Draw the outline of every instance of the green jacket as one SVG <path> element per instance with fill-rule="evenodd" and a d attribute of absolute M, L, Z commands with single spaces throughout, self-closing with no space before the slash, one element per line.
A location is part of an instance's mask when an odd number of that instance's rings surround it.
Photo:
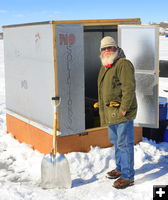
<path fill-rule="evenodd" d="M 131 120 L 135 119 L 137 111 L 137 103 L 135 91 L 136 85 L 135 83 L 134 68 L 131 62 L 128 60 L 124 58 L 118 58 L 113 64 L 112 68 L 109 68 L 105 69 L 105 67 L 101 67 L 99 74 L 98 81 L 98 92 L 99 108 L 99 112 L 100 116 L 101 126 L 107 126 L 113 124 L 119 123 L 124 121 Z M 109 105 L 111 101 L 119 102 L 120 106 L 118 107 L 109 107 Z M 126 115 L 124 116 L 123 116 L 119 113 L 119 109 L 126 111 Z"/>

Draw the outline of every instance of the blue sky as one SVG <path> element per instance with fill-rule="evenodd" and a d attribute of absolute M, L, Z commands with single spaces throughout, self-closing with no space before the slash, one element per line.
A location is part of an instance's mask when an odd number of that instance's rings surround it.
<path fill-rule="evenodd" d="M 168 0 L 142 0 L 140 1 L 132 0 L 81 0 L 23 0 L 0 0 L 0 26 L 5 25 L 27 23 L 54 20 L 69 20 L 92 19 L 105 19 L 128 18 L 141 18 L 142 23 L 157 22 L 164 21 L 168 21 Z"/>

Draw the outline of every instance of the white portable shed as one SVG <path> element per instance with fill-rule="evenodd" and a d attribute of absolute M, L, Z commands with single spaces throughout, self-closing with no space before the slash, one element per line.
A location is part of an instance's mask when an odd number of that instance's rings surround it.
<path fill-rule="evenodd" d="M 137 127 L 158 127 L 158 64 L 158 27 L 150 25 L 140 25 L 140 19 L 114 19 L 110 20 L 88 20 L 66 21 L 56 21 L 37 23 L 4 26 L 5 73 L 6 87 L 7 128 L 7 131 L 13 133 L 18 140 L 32 144 L 35 148 L 47 154 L 51 149 L 53 120 L 53 110 L 51 98 L 58 94 L 61 98 L 61 104 L 59 110 L 59 127 L 62 134 L 58 140 L 58 147 L 61 152 L 78 151 L 88 151 L 90 145 L 96 145 L 104 147 L 110 145 L 107 135 L 107 127 L 99 127 L 98 122 L 94 122 L 99 118 L 88 110 L 92 107 L 92 103 L 97 99 L 97 78 L 100 66 L 99 53 L 99 47 L 101 38 L 108 35 L 114 37 L 118 44 L 124 51 L 127 58 L 131 60 L 135 68 L 137 86 L 138 112 L 135 122 L 135 143 L 141 140 L 142 134 L 142 128 Z"/>

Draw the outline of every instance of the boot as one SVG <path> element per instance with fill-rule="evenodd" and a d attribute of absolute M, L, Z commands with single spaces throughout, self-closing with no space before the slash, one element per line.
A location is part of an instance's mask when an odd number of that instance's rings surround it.
<path fill-rule="evenodd" d="M 134 181 L 132 180 L 127 179 L 120 177 L 120 178 L 116 180 L 113 184 L 113 188 L 114 187 L 118 189 L 123 189 L 134 184 Z"/>
<path fill-rule="evenodd" d="M 121 173 L 120 172 L 116 170 L 111 170 L 113 171 L 107 172 L 106 177 L 110 179 L 115 179 L 120 177 L 121 175 Z"/>

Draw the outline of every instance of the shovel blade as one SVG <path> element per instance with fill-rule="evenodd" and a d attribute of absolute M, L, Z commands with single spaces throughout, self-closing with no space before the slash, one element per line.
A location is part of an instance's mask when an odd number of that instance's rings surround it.
<path fill-rule="evenodd" d="M 47 155 L 43 157 L 41 165 L 41 187 L 45 189 L 58 188 L 67 188 L 65 189 L 71 188 L 72 183 L 69 166 L 68 162 L 65 156 L 58 153 L 57 153 L 55 157 L 53 157 L 52 152 L 51 154 L 47 154 Z"/>

